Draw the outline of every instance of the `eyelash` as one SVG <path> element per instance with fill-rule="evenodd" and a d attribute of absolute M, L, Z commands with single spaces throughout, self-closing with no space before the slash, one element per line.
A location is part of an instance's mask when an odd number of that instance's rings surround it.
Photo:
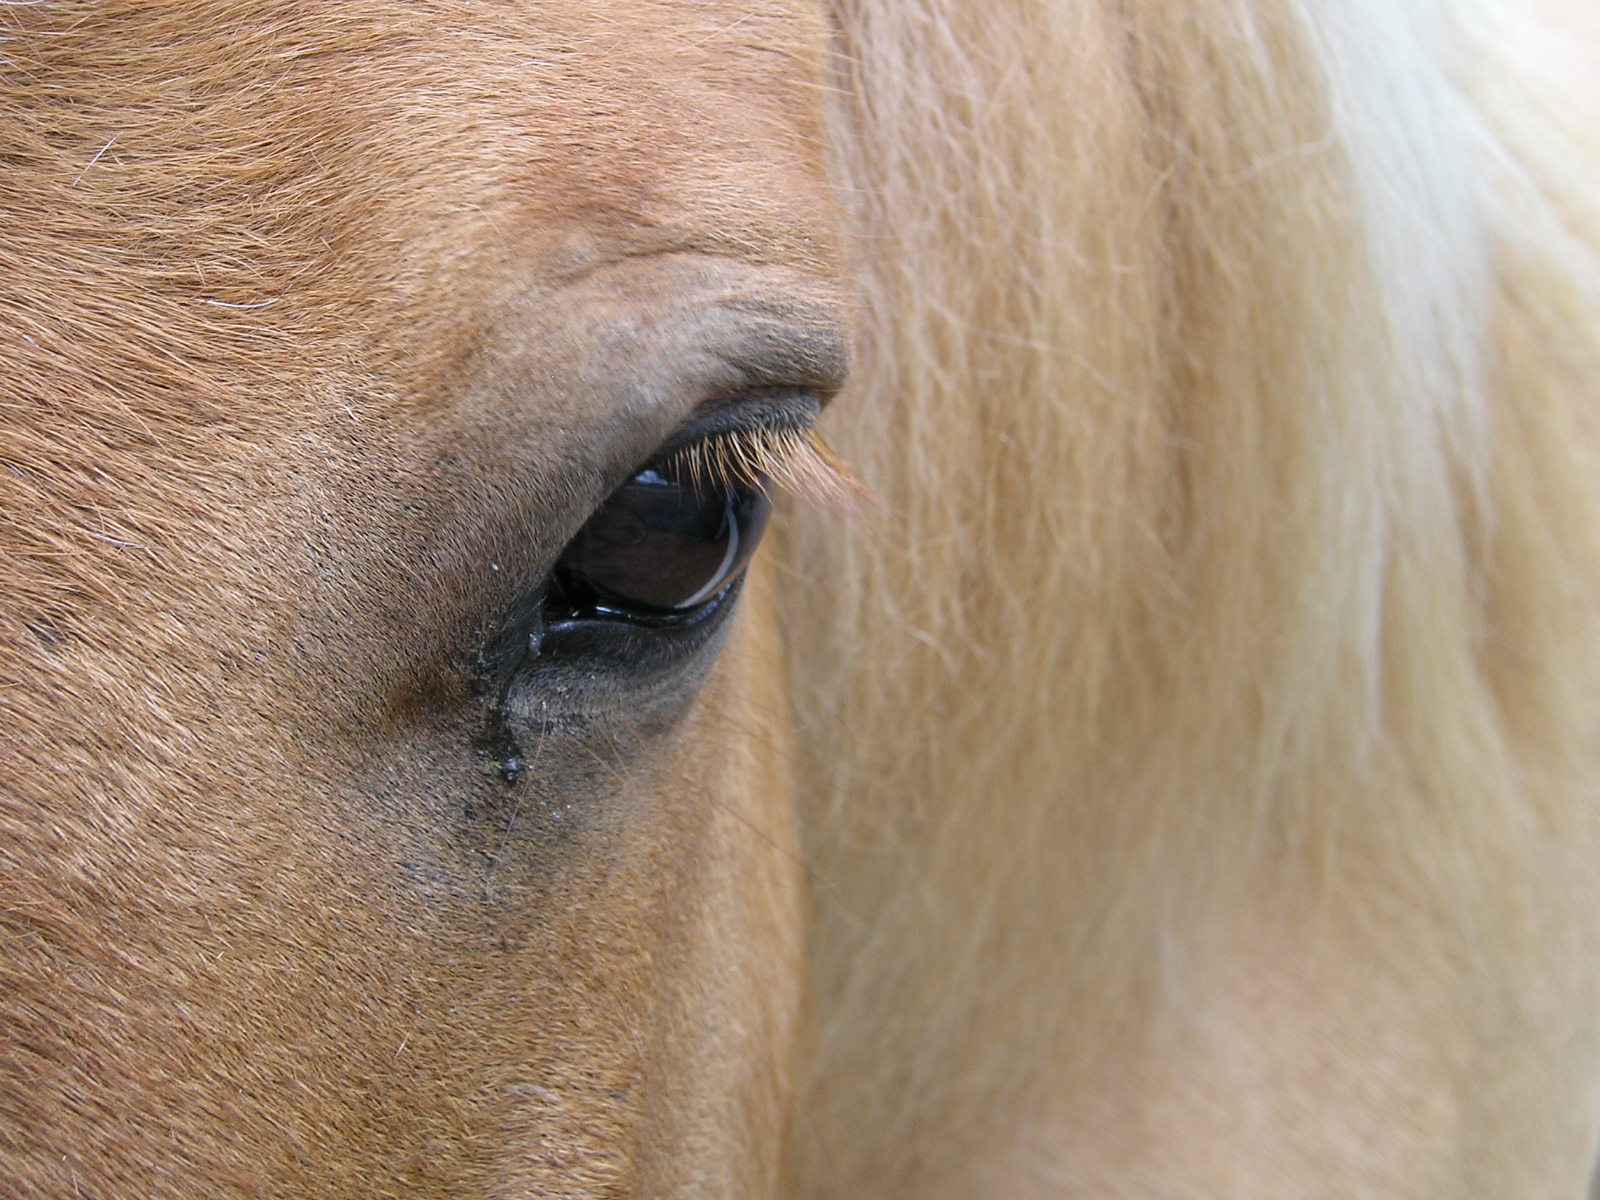
<path fill-rule="evenodd" d="M 664 456 L 659 465 L 683 474 L 695 485 L 716 488 L 759 483 L 769 489 L 794 494 L 804 501 L 830 510 L 849 506 L 864 490 L 813 429 L 785 426 L 733 430 L 713 435 Z"/>

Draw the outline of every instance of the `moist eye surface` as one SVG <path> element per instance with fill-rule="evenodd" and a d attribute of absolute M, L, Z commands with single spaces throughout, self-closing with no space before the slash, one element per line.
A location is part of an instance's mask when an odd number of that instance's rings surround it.
<path fill-rule="evenodd" d="M 588 618 L 635 620 L 644 624 L 685 619 L 721 594 L 740 577 L 756 548 L 772 507 L 765 476 L 696 470 L 690 457 L 677 456 L 641 470 L 613 493 L 573 539 L 557 564 L 545 610 L 548 622 Z"/>

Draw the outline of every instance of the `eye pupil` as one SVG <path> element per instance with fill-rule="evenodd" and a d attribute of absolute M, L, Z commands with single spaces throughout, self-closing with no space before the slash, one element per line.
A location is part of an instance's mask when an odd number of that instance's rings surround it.
<path fill-rule="evenodd" d="M 593 522 L 587 536 L 598 544 L 607 547 L 622 549 L 638 545 L 650 536 L 650 529 L 636 513 L 618 508 L 606 514 L 606 520 Z"/>
<path fill-rule="evenodd" d="M 762 483 L 682 478 L 666 467 L 642 470 L 610 496 L 574 539 L 557 565 L 556 584 L 561 605 L 576 612 L 648 619 L 687 615 L 721 594 L 740 576 L 753 553 L 770 511 L 770 500 Z"/>

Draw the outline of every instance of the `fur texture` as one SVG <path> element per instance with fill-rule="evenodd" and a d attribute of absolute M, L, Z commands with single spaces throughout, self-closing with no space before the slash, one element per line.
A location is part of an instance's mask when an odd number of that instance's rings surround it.
<path fill-rule="evenodd" d="M 1600 572 L 1592 402 L 1600 372 L 1600 240 L 1590 147 L 1550 100 L 1559 53 L 1508 0 L 888 0 L 494 4 L 453 0 L 44 0 L 0 4 L 0 1174 L 7 1198 L 748 1197 L 1577 1197 L 1600 1129 L 1600 817 L 1595 808 Z M 877 500 L 789 520 L 700 694 L 653 723 L 630 691 L 577 734 L 550 721 L 532 684 L 499 719 L 529 758 L 514 786 L 488 754 L 473 664 L 597 503 L 726 382 L 740 319 L 786 337 L 782 386 L 829 391 L 824 349 L 851 278 L 860 365 L 827 425 Z M 777 455 L 814 491 L 848 491 L 821 456 L 778 436 L 722 466 L 770 468 Z M 810 1018 L 792 1091 L 803 867 L 810 894 Z"/>
<path fill-rule="evenodd" d="M 816 909 L 813 955 L 817 1001 L 804 1189 L 809 1196 L 1579 1196 L 1592 1158 L 1597 1111 L 1597 604 L 1595 414 L 1600 355 L 1593 154 L 1548 106 L 1552 54 L 1509 4 L 1215 1 L 900 5 L 841 1 L 835 146 L 856 225 L 864 349 L 829 433 L 882 499 L 880 523 L 851 539 L 808 521 L 793 529 L 791 633 L 808 767 L 804 810 Z"/>
<path fill-rule="evenodd" d="M 503 699 L 489 729 L 477 663 L 589 513 L 721 386 L 708 381 L 750 325 L 786 330 L 786 384 L 812 388 L 801 306 L 825 307 L 837 288 L 818 130 L 823 22 L 803 6 L 599 3 L 54 0 L 0 7 L 0 705 L 0 1190 L 8 1199 L 749 1196 L 775 1191 L 787 1114 L 798 972 L 797 875 L 770 593 L 754 578 L 721 664 L 685 713 L 694 674 L 663 689 L 682 717 L 645 729 L 638 688 L 594 697 L 589 719 L 552 731 L 534 683 Z M 498 761 L 515 738 L 527 763 L 512 784 Z"/>

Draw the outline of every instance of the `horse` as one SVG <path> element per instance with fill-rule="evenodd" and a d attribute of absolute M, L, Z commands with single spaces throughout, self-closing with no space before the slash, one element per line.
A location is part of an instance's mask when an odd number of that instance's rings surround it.
<path fill-rule="evenodd" d="M 1508 0 L 754 0 L 424 0 L 6 0 L 0 34 L 0 1192 L 17 1200 L 134 1197 L 804 1197 L 1580 1197 L 1600 1135 L 1600 816 L 1596 809 L 1600 543 L 1591 401 L 1600 372 L 1600 220 L 1570 46 Z"/>

